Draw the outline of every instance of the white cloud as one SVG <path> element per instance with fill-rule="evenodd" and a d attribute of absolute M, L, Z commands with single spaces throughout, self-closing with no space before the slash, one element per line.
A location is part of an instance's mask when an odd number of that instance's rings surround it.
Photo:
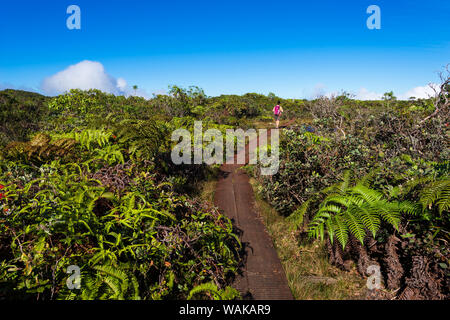
<path fill-rule="evenodd" d="M 100 62 L 85 60 L 69 67 L 45 79 L 42 83 L 41 88 L 46 94 L 55 95 L 69 91 L 71 89 L 79 89 L 83 90 L 96 89 L 109 93 L 128 96 L 133 95 L 141 96 L 147 98 L 150 96 L 143 90 L 139 89 L 135 92 L 132 88 L 129 87 L 127 81 L 122 78 L 115 78 L 106 73 L 104 66 Z"/>
<path fill-rule="evenodd" d="M 439 85 L 434 83 L 432 83 L 432 84 L 426 86 L 422 86 L 416 87 L 399 96 L 399 99 L 407 100 L 411 97 L 414 97 L 418 99 L 426 99 L 432 97 L 434 97 L 437 91 L 438 93 L 439 91 Z M 434 89 L 435 87 L 436 92 L 432 89 L 433 86 Z"/>
<path fill-rule="evenodd" d="M 404 93 L 396 95 L 394 91 L 394 95 L 400 100 L 407 100 L 411 97 L 414 97 L 418 99 L 424 99 L 429 98 L 435 95 L 435 93 L 432 88 L 428 85 L 424 86 L 420 86 L 413 88 L 409 90 Z M 379 93 L 371 91 L 363 87 L 358 92 L 355 97 L 356 99 L 363 100 L 381 100 L 384 93 Z M 439 89 L 439 84 L 431 84 L 435 89 Z"/>
<path fill-rule="evenodd" d="M 359 92 L 355 95 L 355 99 L 362 100 L 380 100 L 383 95 L 383 94 L 378 93 L 370 91 L 364 87 L 359 90 Z"/>
<path fill-rule="evenodd" d="M 118 78 L 117 81 L 117 88 L 122 91 L 125 91 L 127 89 L 128 85 L 125 79 L 122 78 Z"/>
<path fill-rule="evenodd" d="M 117 94 L 119 90 L 117 81 L 106 73 L 104 67 L 101 63 L 86 60 L 70 66 L 64 70 L 57 73 L 45 79 L 42 84 L 42 88 L 45 93 L 53 95 L 54 94 L 59 94 L 70 90 L 71 89 L 80 89 L 84 90 L 93 89 L 98 89 L 107 92 Z"/>

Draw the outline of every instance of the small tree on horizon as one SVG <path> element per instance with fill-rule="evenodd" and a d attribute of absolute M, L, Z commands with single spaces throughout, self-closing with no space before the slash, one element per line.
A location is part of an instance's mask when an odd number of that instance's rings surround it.
<path fill-rule="evenodd" d="M 395 97 L 393 91 L 388 92 L 384 93 L 384 94 L 382 98 L 384 100 L 388 101 L 392 101 L 397 99 L 397 97 Z"/>
<path fill-rule="evenodd" d="M 383 95 L 382 100 L 386 101 L 385 106 L 389 107 L 391 102 L 397 100 L 397 97 L 395 97 L 393 91 L 388 91 L 390 92 L 385 92 Z"/>

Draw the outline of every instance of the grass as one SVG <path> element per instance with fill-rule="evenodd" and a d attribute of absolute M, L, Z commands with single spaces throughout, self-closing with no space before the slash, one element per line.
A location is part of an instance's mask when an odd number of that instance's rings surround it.
<path fill-rule="evenodd" d="M 214 203 L 214 199 L 215 191 L 217 183 L 219 171 L 220 166 L 216 165 L 212 167 L 206 180 L 200 183 L 199 188 L 199 192 L 198 196 L 201 200 L 210 202 L 212 204 Z"/>
<path fill-rule="evenodd" d="M 214 203 L 215 188 L 216 188 L 217 180 L 210 180 L 203 182 L 203 183 L 201 188 L 200 199 L 207 201 L 211 203 Z"/>
<path fill-rule="evenodd" d="M 250 178 L 250 182 L 253 187 L 255 195 L 255 205 L 271 236 L 287 277 L 288 282 L 295 299 L 308 300 L 334 300 L 357 299 L 364 299 L 366 288 L 366 281 L 359 275 L 354 267 L 350 272 L 343 271 L 331 265 L 328 260 L 324 245 L 317 241 L 311 241 L 307 239 L 299 240 L 299 236 L 298 232 L 292 231 L 289 224 L 284 217 L 280 215 L 264 200 L 260 196 L 256 191 L 256 181 Z"/>

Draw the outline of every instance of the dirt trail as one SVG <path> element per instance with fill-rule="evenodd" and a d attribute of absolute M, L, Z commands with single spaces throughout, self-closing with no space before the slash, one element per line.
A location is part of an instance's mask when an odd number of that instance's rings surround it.
<path fill-rule="evenodd" d="M 280 261 L 278 257 L 271 238 L 254 207 L 254 196 L 252 187 L 249 182 L 249 178 L 245 171 L 240 168 L 243 165 L 231 164 L 223 164 L 221 167 L 221 176 L 217 184 L 215 195 L 215 205 L 227 216 L 234 221 L 241 233 L 240 239 L 244 246 L 244 266 L 241 274 L 237 276 L 233 284 L 241 293 L 244 299 L 266 300 L 291 300 L 293 297 L 288 285 L 286 277 Z M 246 161 L 248 161 L 248 144 L 246 150 Z"/>

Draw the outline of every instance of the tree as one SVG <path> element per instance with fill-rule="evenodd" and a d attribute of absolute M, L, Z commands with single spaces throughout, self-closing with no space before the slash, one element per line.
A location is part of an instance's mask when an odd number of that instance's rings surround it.
<path fill-rule="evenodd" d="M 392 101 L 397 99 L 398 98 L 394 96 L 393 91 L 388 92 L 384 93 L 384 94 L 382 98 L 384 100 L 388 101 Z"/>
<path fill-rule="evenodd" d="M 137 93 L 138 86 L 137 85 L 133 85 L 133 87 L 135 94 L 134 95 L 138 94 Z"/>
<path fill-rule="evenodd" d="M 438 87 L 432 84 L 429 84 L 429 87 L 433 90 L 435 94 L 432 98 L 433 104 L 435 108 L 434 112 L 419 122 L 422 123 L 433 117 L 437 114 L 442 110 L 448 114 L 448 110 L 450 103 L 450 75 L 449 64 L 447 64 L 444 71 L 439 73 L 440 81 L 441 79 L 441 83 Z"/>
<path fill-rule="evenodd" d="M 272 92 L 269 92 L 268 97 L 269 99 L 274 100 L 278 97 Z"/>

